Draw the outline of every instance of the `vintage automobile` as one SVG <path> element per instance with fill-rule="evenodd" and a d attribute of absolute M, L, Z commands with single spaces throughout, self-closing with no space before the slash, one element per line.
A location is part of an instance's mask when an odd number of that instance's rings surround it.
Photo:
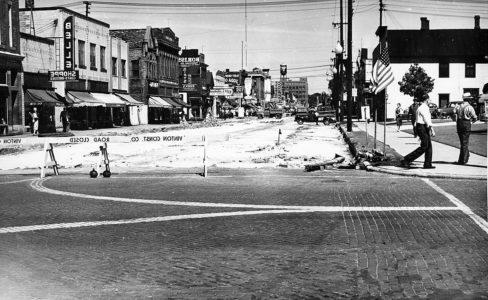
<path fill-rule="evenodd" d="M 444 107 L 438 108 L 439 118 L 443 118 L 442 119 L 450 117 L 454 114 L 454 110 L 455 106 L 460 104 L 463 102 L 461 101 L 457 101 L 453 102 L 450 102 L 448 106 L 446 107 Z"/>
<path fill-rule="evenodd" d="M 304 108 L 298 109 L 295 115 L 295 121 L 300 125 L 306 122 L 315 122 L 317 123 L 321 121 L 326 125 L 335 122 L 335 110 L 334 110 L 327 106 L 319 106 L 316 108 Z"/>
<path fill-rule="evenodd" d="M 260 107 L 257 111 L 257 117 L 260 119 L 266 117 L 279 119 L 283 117 L 285 111 L 282 107 L 274 102 L 269 102 L 271 103 L 266 103 L 264 108 Z"/>

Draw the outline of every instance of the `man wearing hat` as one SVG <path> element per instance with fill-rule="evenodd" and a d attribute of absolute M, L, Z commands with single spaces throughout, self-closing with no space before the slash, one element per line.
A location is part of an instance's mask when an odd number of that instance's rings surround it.
<path fill-rule="evenodd" d="M 455 107 L 454 113 L 456 117 L 457 132 L 459 137 L 460 143 L 460 152 L 459 157 L 457 163 L 463 165 L 467 163 L 469 159 L 469 138 L 471 130 L 471 123 L 477 121 L 477 116 L 474 109 L 469 102 L 472 98 L 471 94 L 468 92 L 463 94 L 463 103 Z"/>
<path fill-rule="evenodd" d="M 431 114 L 428 105 L 429 99 L 429 95 L 424 95 L 419 99 L 420 105 L 416 112 L 416 117 L 415 122 L 416 132 L 419 137 L 421 141 L 420 147 L 419 147 L 404 157 L 400 162 L 402 167 L 409 168 L 411 163 L 418 158 L 423 154 L 425 154 L 423 169 L 433 169 L 436 167 L 432 165 L 432 150 L 431 135 L 435 137 L 435 132 L 432 127 Z"/>

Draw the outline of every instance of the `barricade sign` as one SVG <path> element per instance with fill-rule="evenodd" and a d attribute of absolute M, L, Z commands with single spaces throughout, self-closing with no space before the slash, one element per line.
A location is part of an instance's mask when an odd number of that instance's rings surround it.
<path fill-rule="evenodd" d="M 104 162 L 98 165 L 104 165 L 109 172 L 107 147 L 107 143 L 159 143 L 163 145 L 176 145 L 188 142 L 203 146 L 203 163 L 204 167 L 202 175 L 205 177 L 207 176 L 207 152 L 208 142 L 221 141 L 228 141 L 231 137 L 227 134 L 203 135 L 193 135 L 189 136 L 173 134 L 164 134 L 156 133 L 154 134 L 148 134 L 125 136 L 82 136 L 60 137 L 20 137 L 4 138 L 0 139 L 0 148 L 15 147 L 26 145 L 44 145 L 44 160 L 41 166 L 41 178 L 44 177 L 45 169 L 52 166 L 55 174 L 58 175 L 58 166 L 54 156 L 54 149 L 53 145 L 58 144 L 92 144 L 94 143 L 103 144 L 103 152 L 101 149 L 101 158 L 104 157 Z"/>

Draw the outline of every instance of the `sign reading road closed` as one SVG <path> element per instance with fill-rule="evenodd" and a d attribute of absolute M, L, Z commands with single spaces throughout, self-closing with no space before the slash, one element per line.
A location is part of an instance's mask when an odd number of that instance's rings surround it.
<path fill-rule="evenodd" d="M 77 70 L 60 70 L 56 71 L 49 71 L 49 75 L 50 81 L 78 81 L 79 79 L 79 71 Z"/>
<path fill-rule="evenodd" d="M 48 143 L 63 144 L 74 144 L 97 143 L 129 143 L 152 142 L 175 143 L 185 142 L 184 136 L 170 135 L 141 135 L 137 136 L 81 136 L 69 137 L 47 138 L 30 137 L 26 138 L 8 138 L 0 139 L 0 147 L 16 146 Z"/>

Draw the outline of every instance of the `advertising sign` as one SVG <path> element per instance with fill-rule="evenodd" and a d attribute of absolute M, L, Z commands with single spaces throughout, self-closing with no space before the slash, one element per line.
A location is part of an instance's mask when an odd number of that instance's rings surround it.
<path fill-rule="evenodd" d="M 182 86 L 181 90 L 184 91 L 192 92 L 197 91 L 197 84 L 182 84 Z"/>
<path fill-rule="evenodd" d="M 52 81 L 75 81 L 79 80 L 79 71 L 77 70 L 59 70 L 55 71 L 49 71 L 49 80 Z"/>
<path fill-rule="evenodd" d="M 210 92 L 210 96 L 232 96 L 233 92 L 233 89 L 231 88 L 224 88 L 220 89 L 211 89 Z"/>
<path fill-rule="evenodd" d="M 195 66 L 200 64 L 200 57 L 179 57 L 179 64 L 182 66 Z"/>
<path fill-rule="evenodd" d="M 74 20 L 73 16 L 70 16 L 65 19 L 63 28 L 64 30 L 63 34 L 64 46 L 64 70 L 68 71 L 70 70 L 74 70 Z"/>
<path fill-rule="evenodd" d="M 228 72 L 224 74 L 225 79 L 225 83 L 231 85 L 239 85 L 240 83 L 240 73 L 238 72 Z"/>
<path fill-rule="evenodd" d="M 287 72 L 287 65 L 280 65 L 280 73 L 282 76 L 286 76 Z"/>

